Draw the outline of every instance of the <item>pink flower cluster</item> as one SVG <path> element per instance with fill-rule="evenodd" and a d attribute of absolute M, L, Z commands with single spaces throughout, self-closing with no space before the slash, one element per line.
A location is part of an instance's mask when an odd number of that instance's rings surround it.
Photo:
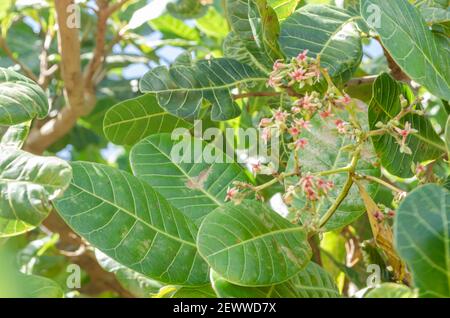
<path fill-rule="evenodd" d="M 280 60 L 278 60 L 274 63 L 272 73 L 271 71 L 267 85 L 274 88 L 281 87 L 287 87 L 298 86 L 298 88 L 302 88 L 307 85 L 311 86 L 319 81 L 321 75 L 320 68 L 316 60 L 308 57 L 307 58 L 308 50 L 305 50 L 296 57 L 291 59 L 290 63 L 284 63 Z"/>
<path fill-rule="evenodd" d="M 305 195 L 308 200 L 313 201 L 317 200 L 321 197 L 327 195 L 328 193 L 334 186 L 333 182 L 325 180 L 316 176 L 310 175 L 306 175 L 299 180 L 298 185 Z"/>

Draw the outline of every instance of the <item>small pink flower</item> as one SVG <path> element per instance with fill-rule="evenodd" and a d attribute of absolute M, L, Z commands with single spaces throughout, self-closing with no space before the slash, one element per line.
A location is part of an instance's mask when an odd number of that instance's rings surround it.
<path fill-rule="evenodd" d="M 303 191 L 307 191 L 306 190 L 313 187 L 314 185 L 314 177 L 310 175 L 305 175 L 307 176 L 302 177 L 299 182 L 300 186 L 302 187 Z"/>
<path fill-rule="evenodd" d="M 272 76 L 270 76 L 268 80 L 267 84 L 269 87 L 276 88 L 278 85 L 278 81 Z"/>
<path fill-rule="evenodd" d="M 274 116 L 276 122 L 283 123 L 285 122 L 289 114 L 285 111 L 282 111 L 281 109 L 277 109 L 279 110 L 275 111 Z"/>
<path fill-rule="evenodd" d="M 325 119 L 333 115 L 332 114 L 330 111 L 326 110 L 326 111 L 319 112 L 321 113 L 319 114 L 321 118 Z"/>
<path fill-rule="evenodd" d="M 285 64 L 281 62 L 283 60 L 276 60 L 273 65 L 273 71 L 277 71 L 286 67 L 286 64 Z"/>
<path fill-rule="evenodd" d="M 262 165 L 261 167 L 261 162 L 257 161 L 256 163 L 252 163 L 251 166 L 252 171 L 255 175 L 259 173 L 260 171 L 261 173 Z"/>
<path fill-rule="evenodd" d="M 314 105 L 312 103 L 312 98 L 310 95 L 306 94 L 304 97 L 296 101 L 296 105 L 306 110 L 310 110 L 310 109 L 314 108 Z"/>
<path fill-rule="evenodd" d="M 317 200 L 317 196 L 315 191 L 311 188 L 307 188 L 309 189 L 306 189 L 305 194 L 308 200 L 312 201 L 316 201 Z"/>
<path fill-rule="evenodd" d="M 337 100 L 337 102 L 347 105 L 352 101 L 351 97 L 347 94 L 345 94 L 345 95 Z"/>
<path fill-rule="evenodd" d="M 302 62 L 306 61 L 307 55 L 309 51 L 310 50 L 304 50 L 302 53 L 298 54 L 297 58 L 296 58 L 298 62 Z"/>
<path fill-rule="evenodd" d="M 346 124 L 343 120 L 339 119 L 337 119 L 336 121 L 335 119 L 335 124 L 337 128 L 339 133 L 343 134 L 346 133 Z"/>
<path fill-rule="evenodd" d="M 299 135 L 301 131 L 298 127 L 294 126 L 290 128 L 289 129 L 289 134 L 294 137 L 298 136 Z"/>
<path fill-rule="evenodd" d="M 225 201 L 228 201 L 233 199 L 239 191 L 237 188 L 233 187 L 232 188 L 228 188 L 226 194 Z"/>
<path fill-rule="evenodd" d="M 295 150 L 299 151 L 297 150 L 301 149 L 305 149 L 305 147 L 306 147 L 308 143 L 307 139 L 303 138 L 301 138 L 296 141 L 295 142 L 294 147 L 295 145 Z"/>
<path fill-rule="evenodd" d="M 416 171 L 415 172 L 417 176 L 421 175 L 426 171 L 425 168 L 422 164 L 418 164 L 416 167 Z"/>
<path fill-rule="evenodd" d="M 331 181 L 327 181 L 319 178 L 317 181 L 317 187 L 323 191 L 324 193 L 328 193 L 328 191 L 332 189 L 334 186 L 333 182 Z"/>
<path fill-rule="evenodd" d="M 292 113 L 297 114 L 301 112 L 301 108 L 297 106 L 295 106 L 291 108 Z"/>
<path fill-rule="evenodd" d="M 260 127 L 265 127 L 269 126 L 272 122 L 272 119 L 270 118 L 262 118 L 259 124 Z"/>
<path fill-rule="evenodd" d="M 395 127 L 396 132 L 402 137 L 401 147 L 402 146 L 403 148 L 406 144 L 407 137 L 411 134 L 416 132 L 418 131 L 412 128 L 410 123 L 409 122 L 405 122 L 404 129 L 401 129 L 397 127 Z"/>
<path fill-rule="evenodd" d="M 305 75 L 306 71 L 300 68 L 299 68 L 289 74 L 292 79 L 298 82 L 302 82 L 301 81 L 306 79 Z"/>
<path fill-rule="evenodd" d="M 394 210 L 389 210 L 387 214 L 388 216 L 388 217 L 392 218 L 395 217 L 395 213 L 396 214 Z"/>
<path fill-rule="evenodd" d="M 310 121 L 307 121 L 303 119 L 298 119 L 300 120 L 295 120 L 295 124 L 301 129 L 305 129 L 309 131 L 310 131 L 311 127 L 311 125 Z"/>
<path fill-rule="evenodd" d="M 376 218 L 378 222 L 382 222 L 384 219 L 384 214 L 380 211 L 378 210 L 374 212 L 373 215 Z"/>

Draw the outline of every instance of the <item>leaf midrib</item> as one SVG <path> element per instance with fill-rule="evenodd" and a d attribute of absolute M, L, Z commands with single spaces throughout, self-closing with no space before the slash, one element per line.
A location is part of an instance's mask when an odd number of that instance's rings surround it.
<path fill-rule="evenodd" d="M 156 145 L 150 140 L 146 141 L 150 144 L 169 160 L 169 162 L 173 164 L 185 177 L 189 180 L 193 180 L 193 178 L 186 173 L 183 168 L 171 160 L 171 158 L 160 148 Z M 207 191 L 201 187 L 196 189 L 197 190 L 203 193 L 215 203 L 219 206 L 223 205 L 223 202 L 221 202 Z"/>
<path fill-rule="evenodd" d="M 215 86 L 211 86 L 195 88 L 179 88 L 159 90 L 143 90 L 143 92 L 148 93 L 153 93 L 160 94 L 164 93 L 185 92 L 202 92 L 211 90 L 215 90 L 228 89 L 233 88 L 241 84 L 244 84 L 248 82 L 261 81 L 267 82 L 267 78 L 261 77 L 250 77 L 252 78 L 247 78 L 230 83 L 222 85 Z"/>
<path fill-rule="evenodd" d="M 124 212 L 138 221 L 144 224 L 153 230 L 159 233 L 179 242 L 183 244 L 189 245 L 197 249 L 195 244 L 191 242 L 187 241 L 163 231 L 144 220 L 139 217 L 131 212 L 122 207 L 118 206 L 117 204 L 98 195 L 81 187 L 77 185 L 72 182 L 71 185 L 80 190 L 106 203 Z"/>
<path fill-rule="evenodd" d="M 294 228 L 282 229 L 265 233 L 261 235 L 253 237 L 249 239 L 226 247 L 209 255 L 206 255 L 207 258 L 212 257 L 223 252 L 242 245 L 265 237 L 270 236 L 281 233 L 287 233 L 297 231 L 302 231 L 302 228 L 298 227 L 292 227 Z"/>

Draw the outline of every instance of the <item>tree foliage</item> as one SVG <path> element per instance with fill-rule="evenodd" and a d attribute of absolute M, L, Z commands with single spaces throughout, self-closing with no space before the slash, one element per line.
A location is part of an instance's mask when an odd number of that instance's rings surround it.
<path fill-rule="evenodd" d="M 338 297 L 450 297 L 450 108 L 449 19 L 448 6 L 440 1 L 376 0 L 335 1 L 213 0 L 146 1 L 142 0 L 104 1 L 43 0 L 39 1 L 1 1 L 0 12 L 0 297 L 201 297 L 289 298 Z M 374 283 L 369 285 L 368 268 L 379 268 Z M 82 266 L 70 276 L 73 263 Z"/>

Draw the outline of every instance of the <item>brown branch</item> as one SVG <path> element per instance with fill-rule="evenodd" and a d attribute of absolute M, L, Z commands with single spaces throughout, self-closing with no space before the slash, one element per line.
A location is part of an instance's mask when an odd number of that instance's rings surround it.
<path fill-rule="evenodd" d="M 64 93 L 67 104 L 57 116 L 44 124 L 41 128 L 32 130 L 28 139 L 25 149 L 34 153 L 40 154 L 56 141 L 60 139 L 72 129 L 80 116 L 85 114 L 85 99 L 83 87 L 83 77 L 81 71 L 81 63 L 79 33 L 78 29 L 69 27 L 67 22 L 70 17 L 67 7 L 74 4 L 74 0 L 59 0 L 55 2 L 58 27 L 58 47 L 61 57 L 61 71 L 64 84 Z"/>
<path fill-rule="evenodd" d="M 67 11 L 67 7 L 74 4 L 74 0 L 59 0 L 55 2 L 55 8 L 57 13 L 58 33 L 58 41 L 61 58 L 61 70 L 64 83 L 64 94 L 68 105 L 62 109 L 55 118 L 51 119 L 40 127 L 34 127 L 31 132 L 26 144 L 25 149 L 36 154 L 40 154 L 51 145 L 69 132 L 75 125 L 79 117 L 89 114 L 93 109 L 96 103 L 96 96 L 95 92 L 96 86 L 103 76 L 97 76 L 101 71 L 107 53 L 106 46 L 106 37 L 108 17 L 123 6 L 128 0 L 119 2 L 112 6 L 109 6 L 109 1 L 103 0 L 97 0 L 99 10 L 97 11 L 98 17 L 96 37 L 96 45 L 93 57 L 86 69 L 84 77 L 81 70 L 79 30 L 75 28 L 70 28 L 67 23 L 70 14 Z"/>
<path fill-rule="evenodd" d="M 395 61 L 388 51 L 383 45 L 380 39 L 378 37 L 377 39 L 378 41 L 382 47 L 390 69 L 391 70 L 391 74 L 393 78 L 399 81 L 410 82 L 411 80 L 407 74 L 405 74 L 398 64 Z"/>
<path fill-rule="evenodd" d="M 61 251 L 61 254 L 67 257 L 73 263 L 79 265 L 82 269 L 86 271 L 90 278 L 89 282 L 83 286 L 81 286 L 80 292 L 93 296 L 97 296 L 104 292 L 111 291 L 116 292 L 120 297 L 127 298 L 131 298 L 135 296 L 123 288 L 117 280 L 114 274 L 107 272 L 100 267 L 93 251 L 85 248 L 85 242 L 68 227 L 56 212 L 52 212 L 48 218 L 44 222 L 44 226 L 49 230 L 60 235 L 58 243 L 58 247 Z M 82 254 L 74 251 L 82 250 Z"/>
<path fill-rule="evenodd" d="M 367 76 L 356 78 L 354 78 L 348 81 L 345 85 L 347 87 L 357 86 L 365 84 L 370 84 L 374 82 L 378 76 L 379 75 L 369 75 L 371 76 Z"/>
<path fill-rule="evenodd" d="M 40 61 L 40 72 L 39 76 L 38 81 L 37 81 L 40 86 L 45 89 L 47 88 L 50 81 L 50 79 L 56 69 L 55 70 L 54 65 L 49 69 L 48 59 L 49 51 L 51 44 L 53 40 L 53 35 L 49 25 L 49 29 L 46 34 L 44 40 L 41 53 L 39 57 Z"/>

